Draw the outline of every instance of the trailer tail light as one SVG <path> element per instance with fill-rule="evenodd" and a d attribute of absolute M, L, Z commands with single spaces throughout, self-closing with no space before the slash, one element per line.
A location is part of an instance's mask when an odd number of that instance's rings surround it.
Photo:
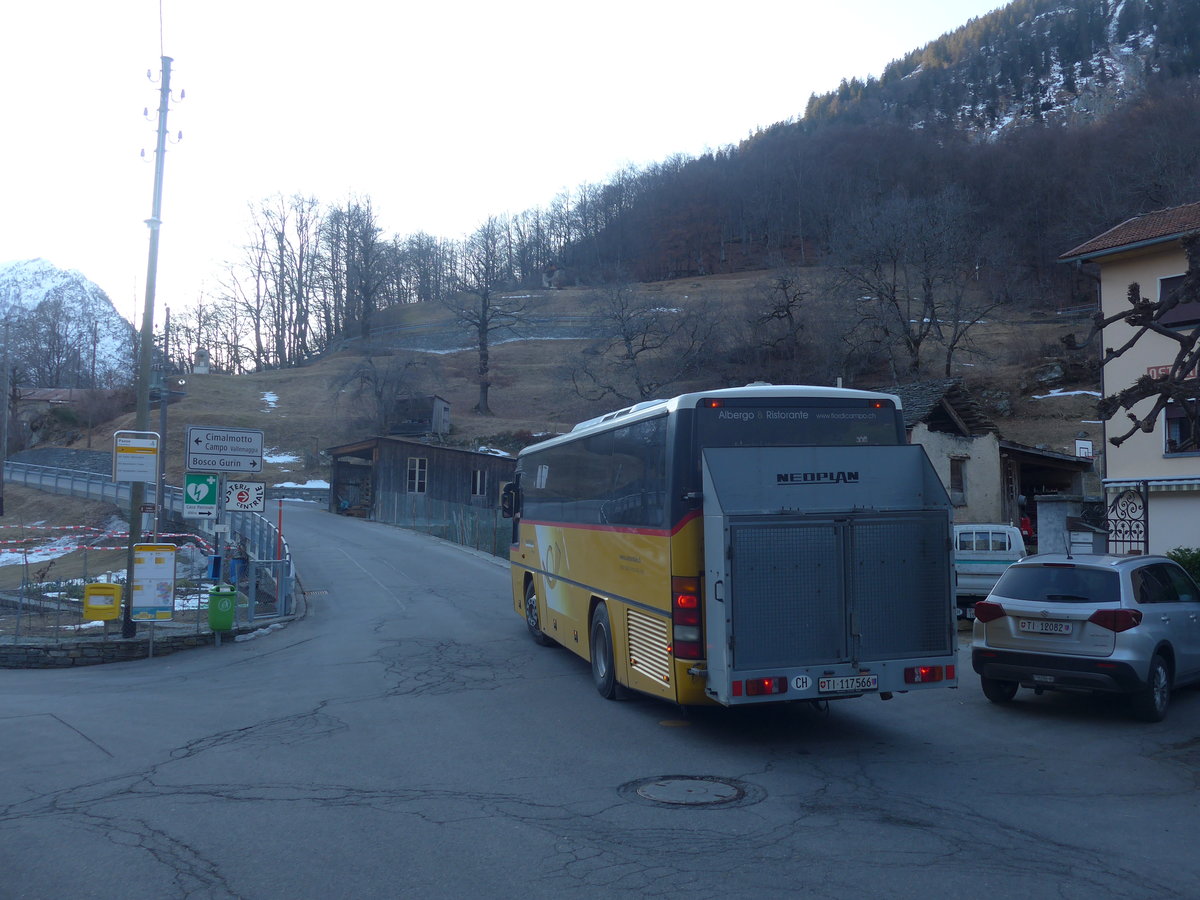
<path fill-rule="evenodd" d="M 949 671 L 942 666 L 933 666 L 925 665 L 904 668 L 904 679 L 906 684 L 921 684 L 939 682 L 947 678 L 955 677 L 951 666 Z"/>
<path fill-rule="evenodd" d="M 1139 625 L 1143 617 L 1142 610 L 1120 609 L 1103 609 L 1097 610 L 1089 617 L 1088 621 L 1116 633 L 1120 633 L 1131 629 Z"/>
<path fill-rule="evenodd" d="M 760 696 L 786 693 L 788 684 L 786 677 L 766 677 L 745 680 L 745 695 L 750 696 Z"/>
<path fill-rule="evenodd" d="M 1005 616 L 1006 612 L 1001 604 L 994 602 L 993 601 L 980 601 L 975 604 L 974 611 L 976 620 L 983 623 L 989 622 Z"/>
<path fill-rule="evenodd" d="M 672 600 L 672 649 L 676 658 L 689 659 L 704 659 L 700 601 L 700 577 L 673 576 L 671 580 Z"/>

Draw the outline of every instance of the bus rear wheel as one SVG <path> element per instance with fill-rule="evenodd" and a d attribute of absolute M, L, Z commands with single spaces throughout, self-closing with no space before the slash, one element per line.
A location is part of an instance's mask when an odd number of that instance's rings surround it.
<path fill-rule="evenodd" d="M 590 655 L 594 682 L 598 692 L 606 699 L 616 699 L 617 693 L 611 627 L 606 605 L 601 603 L 596 608 L 593 614 L 590 632 Z"/>
<path fill-rule="evenodd" d="M 553 639 L 544 633 L 541 628 L 537 594 L 532 578 L 527 585 L 525 590 L 524 605 L 525 617 L 528 630 L 535 643 L 542 646 L 549 646 L 554 643 Z"/>

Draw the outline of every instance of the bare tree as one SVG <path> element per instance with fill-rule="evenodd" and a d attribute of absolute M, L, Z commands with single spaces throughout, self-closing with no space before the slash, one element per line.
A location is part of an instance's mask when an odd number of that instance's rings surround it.
<path fill-rule="evenodd" d="M 336 404 L 344 394 L 354 402 L 362 425 L 381 434 L 388 434 L 398 422 L 398 402 L 415 397 L 419 393 L 421 364 L 412 353 L 390 353 L 384 356 L 365 355 L 346 368 L 334 382 Z"/>
<path fill-rule="evenodd" d="M 270 359 L 270 317 L 271 267 L 269 230 L 258 210 L 251 208 L 250 232 L 240 260 L 228 266 L 221 287 L 221 299 L 223 303 L 238 309 L 238 318 L 248 325 L 254 344 L 246 348 L 256 369 L 268 367 Z"/>
<path fill-rule="evenodd" d="M 773 275 L 765 285 L 760 286 L 763 300 L 762 310 L 755 320 L 755 324 L 763 328 L 763 342 L 772 354 L 782 357 L 786 363 L 794 364 L 800 355 L 805 325 L 802 315 L 802 306 L 808 294 L 798 271 L 793 269 L 779 271 Z"/>
<path fill-rule="evenodd" d="M 858 318 L 856 325 L 857 336 L 886 354 L 894 381 L 907 381 L 920 377 L 930 344 L 944 352 L 944 369 L 949 374 L 954 354 L 965 348 L 971 330 L 1000 302 L 976 279 L 987 263 L 982 254 L 982 237 L 975 228 L 971 211 L 962 194 L 954 189 L 945 189 L 930 197 L 912 198 L 898 192 L 848 218 L 836 232 L 834 253 L 842 280 L 843 293 L 852 295 Z"/>
<path fill-rule="evenodd" d="M 1127 296 L 1130 307 L 1107 317 L 1097 313 L 1091 337 L 1120 321 L 1137 330 L 1120 348 L 1105 347 L 1102 365 L 1122 356 L 1131 349 L 1148 333 L 1156 334 L 1176 344 L 1175 359 L 1166 373 L 1158 376 L 1144 375 L 1128 387 L 1101 399 L 1097 405 L 1100 413 L 1107 421 L 1124 409 L 1131 424 L 1125 432 L 1109 439 L 1114 446 L 1119 446 L 1137 432 L 1152 433 L 1159 415 L 1170 403 L 1175 402 L 1188 421 L 1191 435 L 1200 435 L 1200 406 L 1197 402 L 1198 391 L 1197 368 L 1200 363 L 1200 324 L 1182 327 L 1165 324 L 1163 319 L 1181 303 L 1200 303 L 1200 233 L 1194 233 L 1182 240 L 1188 261 L 1188 269 L 1181 283 L 1157 302 L 1142 296 L 1139 284 L 1129 284 Z M 1132 412 L 1134 405 L 1148 399 L 1155 400 L 1146 412 L 1139 414 Z"/>
<path fill-rule="evenodd" d="M 261 214 L 268 240 L 271 272 L 270 320 L 276 365 L 287 365 L 302 361 L 311 353 L 310 339 L 317 278 L 317 254 L 321 220 L 319 204 L 315 198 L 296 195 L 285 200 L 282 196 L 276 197 L 270 206 L 263 204 Z"/>
<path fill-rule="evenodd" d="M 384 294 L 388 273 L 387 260 L 390 243 L 381 239 L 381 230 L 369 198 L 357 198 L 349 200 L 344 208 L 332 208 L 325 216 L 321 233 L 324 256 L 323 276 L 325 288 L 333 302 L 326 306 L 325 314 L 330 334 L 345 334 L 352 322 L 357 324 L 358 337 L 365 340 L 370 338 L 375 313 Z"/>
<path fill-rule="evenodd" d="M 625 402 L 641 401 L 657 396 L 662 389 L 698 372 L 711 347 L 717 324 L 716 316 L 706 309 L 686 310 L 662 307 L 655 299 L 637 294 L 629 283 L 611 284 L 594 297 L 602 320 L 601 334 L 572 373 L 572 383 L 577 394 L 586 400 L 597 401 L 612 397 Z"/>
<path fill-rule="evenodd" d="M 491 379 L 490 347 L 493 334 L 499 330 L 511 327 L 519 322 L 527 307 L 527 298 L 509 296 L 500 292 L 502 288 L 511 286 L 513 278 L 510 261 L 504 252 L 505 226 L 500 218 L 490 217 L 465 242 L 459 255 L 456 281 L 457 293 L 446 297 L 443 303 L 455 316 L 457 323 L 472 335 L 478 354 L 477 374 L 479 393 L 475 411 L 482 415 L 490 415 L 489 394 Z"/>
<path fill-rule="evenodd" d="M 410 293 L 412 302 L 434 302 L 442 300 L 449 293 L 455 272 L 455 250 L 451 242 L 441 240 L 424 232 L 419 232 L 404 239 L 402 253 L 407 277 L 410 283 Z"/>

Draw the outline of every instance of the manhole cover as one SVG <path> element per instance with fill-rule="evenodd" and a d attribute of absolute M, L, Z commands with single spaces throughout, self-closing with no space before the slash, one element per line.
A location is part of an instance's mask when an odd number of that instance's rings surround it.
<path fill-rule="evenodd" d="M 766 794 L 756 786 L 738 780 L 708 776 L 664 775 L 631 782 L 621 787 L 620 792 L 625 796 L 630 796 L 666 807 L 698 807 L 715 808 L 758 803 Z"/>

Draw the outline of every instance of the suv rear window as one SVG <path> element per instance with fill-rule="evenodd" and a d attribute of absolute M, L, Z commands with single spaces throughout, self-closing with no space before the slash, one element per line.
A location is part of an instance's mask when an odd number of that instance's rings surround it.
<path fill-rule="evenodd" d="M 1039 602 L 1070 603 L 1114 603 L 1120 600 L 1119 576 L 1116 572 L 1068 566 L 1014 565 L 1005 571 L 993 590 L 994 594 L 1007 598 Z"/>

